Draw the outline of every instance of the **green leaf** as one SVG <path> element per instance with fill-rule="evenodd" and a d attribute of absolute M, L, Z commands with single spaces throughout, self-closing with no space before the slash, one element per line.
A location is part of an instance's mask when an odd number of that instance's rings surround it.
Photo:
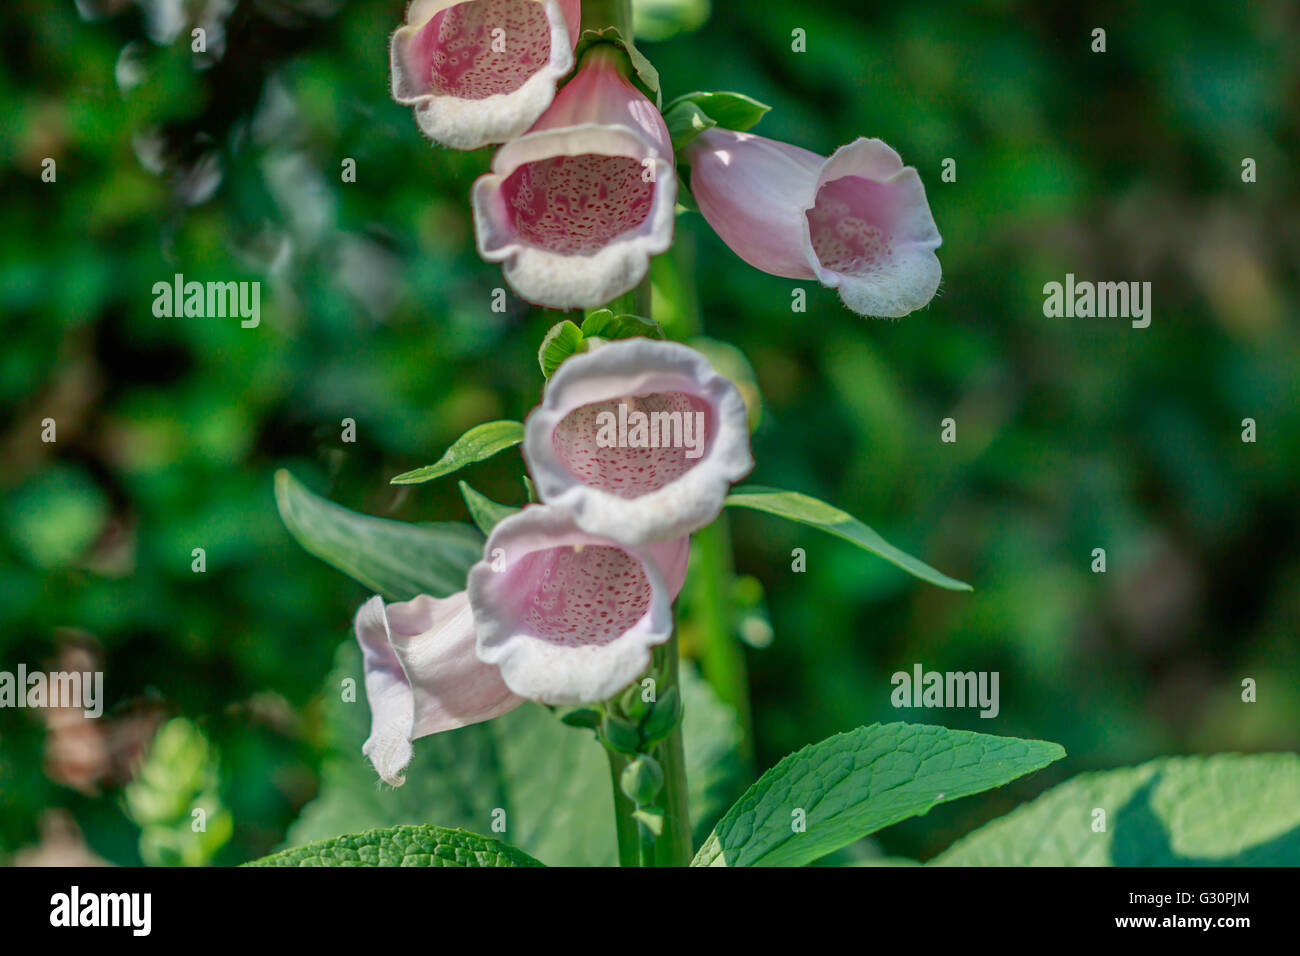
<path fill-rule="evenodd" d="M 727 812 L 697 854 L 692 865 L 731 866 L 803 865 L 905 818 L 926 814 L 935 805 L 1005 784 L 1065 756 L 1062 747 L 1052 743 L 950 730 L 937 726 L 894 723 L 860 728 L 828 739 L 789 755 L 761 777 Z M 795 831 L 802 810 L 806 829 Z"/>
<path fill-rule="evenodd" d="M 663 111 L 671 132 L 673 125 L 668 119 L 671 115 L 685 107 L 690 107 L 703 114 L 708 126 L 718 125 L 726 129 L 744 132 L 753 128 L 772 108 L 746 95 L 733 92 L 720 91 L 716 92 L 693 92 L 675 98 Z M 686 123 L 687 119 L 678 119 L 679 125 Z"/>
<path fill-rule="evenodd" d="M 638 337 L 661 339 L 665 338 L 662 326 L 656 321 L 629 314 L 616 314 L 608 309 L 600 309 L 590 312 L 585 318 L 581 327 L 581 332 L 584 338 L 598 337 L 603 339 L 610 340 Z"/>
<path fill-rule="evenodd" d="M 283 851 L 252 862 L 246 865 L 272 867 L 347 866 L 458 867 L 538 867 L 544 865 L 514 846 L 464 830 L 427 825 L 414 826 L 404 825 L 386 829 L 376 829 L 357 834 L 344 835 Z"/>
<path fill-rule="evenodd" d="M 470 429 L 451 446 L 437 463 L 401 474 L 392 479 L 390 484 L 412 484 L 425 482 L 451 473 L 471 464 L 483 461 L 506 449 L 519 444 L 524 440 L 524 425 L 515 421 L 495 421 L 482 424 Z"/>
<path fill-rule="evenodd" d="M 499 521 L 522 509 L 498 503 L 478 492 L 462 480 L 458 485 L 475 524 L 484 535 L 488 535 Z"/>
<path fill-rule="evenodd" d="M 1294 754 L 1226 755 L 1159 758 L 1137 767 L 1080 775 L 1046 792 L 1040 798 L 974 831 L 931 861 L 931 865 L 1058 866 L 1300 866 L 1300 755 Z M 1094 830 L 1099 810 L 1104 812 L 1105 830 Z"/>
<path fill-rule="evenodd" d="M 340 645 L 335 666 L 320 700 L 327 747 L 319 793 L 289 830 L 286 845 L 293 846 L 371 828 L 434 822 L 478 832 L 491 832 L 497 810 L 505 810 L 503 838 L 551 866 L 605 866 L 617 862 L 610 774 L 604 751 L 591 734 L 567 726 L 540 705 L 528 703 L 494 720 L 416 740 L 405 786 L 395 788 L 379 785 L 376 773 L 359 749 L 369 733 L 370 714 L 365 695 L 360 649 L 351 638 Z"/>
<path fill-rule="evenodd" d="M 949 590 L 971 591 L 971 586 L 941 573 L 918 559 L 889 544 L 873 529 L 844 512 L 815 498 L 798 493 L 758 486 L 743 486 L 733 491 L 726 500 L 726 505 L 751 508 L 821 529 L 874 553 L 920 579 Z"/>
<path fill-rule="evenodd" d="M 719 124 L 696 104 L 688 100 L 680 103 L 665 112 L 664 117 L 670 136 L 674 152 L 680 152 L 701 133 Z"/>
<path fill-rule="evenodd" d="M 464 589 L 468 569 L 482 557 L 483 535 L 467 525 L 455 523 L 419 525 L 361 515 L 313 494 L 286 470 L 278 470 L 275 479 L 276 499 L 283 522 L 304 549 L 389 600 L 404 601 L 423 593 L 442 598 Z"/>
<path fill-rule="evenodd" d="M 539 349 L 538 360 L 544 377 L 549 379 L 560 364 L 580 349 L 583 339 L 583 333 L 572 321 L 566 320 L 552 327 L 545 336 Z"/>

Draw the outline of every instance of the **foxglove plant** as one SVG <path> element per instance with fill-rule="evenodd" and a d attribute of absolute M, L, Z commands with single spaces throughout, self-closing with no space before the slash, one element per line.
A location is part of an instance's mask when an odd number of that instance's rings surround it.
<path fill-rule="evenodd" d="M 569 508 L 581 529 L 632 545 L 678 537 L 695 531 L 717 518 L 731 484 L 743 478 L 753 467 L 745 402 L 734 384 L 716 372 L 702 354 L 681 344 L 636 338 L 597 346 L 563 364 L 549 382 L 541 405 L 525 421 L 524 454 L 542 500 Z"/>
<path fill-rule="evenodd" d="M 655 105 L 630 81 L 628 59 L 612 44 L 593 45 L 575 74 L 529 132 L 498 150 L 490 171 L 474 184 L 472 196 L 479 252 L 486 260 L 504 263 L 505 278 L 520 296 L 533 303 L 562 309 L 597 307 L 633 289 L 645 278 L 651 256 L 667 251 L 672 241 L 676 192 L 672 146 L 664 120 Z"/>
<path fill-rule="evenodd" d="M 687 577 L 692 535 L 698 546 L 696 604 L 714 609 L 695 629 L 709 659 L 735 659 L 736 624 L 723 609 L 733 589 L 723 507 L 747 507 L 833 533 L 940 587 L 969 588 L 892 546 L 854 517 L 808 496 L 759 486 L 731 487 L 754 467 L 745 394 L 691 345 L 674 340 L 650 315 L 649 260 L 672 242 L 680 155 L 704 218 L 745 260 L 777 275 L 819 279 L 864 315 L 902 315 L 928 302 L 939 284 L 938 237 L 918 175 L 879 140 L 859 139 L 828 158 L 746 133 L 767 109 L 738 93 L 688 94 L 660 113 L 657 75 L 632 44 L 628 0 L 587 0 L 581 6 L 556 0 L 416 0 L 393 42 L 394 95 L 415 105 L 422 128 L 443 143 L 462 148 L 507 139 L 471 192 L 479 251 L 531 303 L 587 310 L 580 323 L 560 321 L 538 350 L 546 387 L 526 422 L 494 421 L 470 430 L 436 464 L 392 479 L 402 485 L 432 480 L 521 444 L 530 501 L 519 508 L 493 502 L 462 483 L 466 503 L 482 535 L 465 526 L 415 526 L 358 516 L 311 495 L 284 472 L 276 481 L 281 515 L 303 545 L 379 592 L 355 615 L 372 723 L 363 751 L 386 784 L 402 785 L 419 738 L 495 718 L 530 700 L 560 711 L 564 724 L 592 730 L 609 757 L 619 861 L 624 865 L 686 865 L 693 852 L 686 788 L 678 646 L 673 607 Z M 728 812 L 694 858 L 696 864 L 806 862 L 943 799 L 998 785 L 1060 757 L 1054 745 L 896 724 L 843 734 L 777 766 Z M 523 851 L 480 837 L 430 828 L 422 839 L 449 840 L 486 858 L 529 862 Z M 818 836 L 791 839 L 790 809 L 772 794 L 809 793 Z M 874 768 L 883 759 L 889 781 L 881 803 L 873 805 Z M 834 800 L 812 804 L 851 776 Z M 575 58 L 579 68 L 551 98 Z M 489 42 L 504 29 L 504 52 Z"/>
<path fill-rule="evenodd" d="M 369 599 L 357 612 L 354 627 L 363 655 L 365 685 L 371 712 L 371 732 L 362 749 L 386 784 L 400 786 L 406 781 L 402 773 L 413 757 L 412 740 L 490 719 L 517 707 L 524 700 L 509 690 L 496 667 L 480 661 L 475 653 L 476 633 L 467 594 L 463 591 L 442 601 L 423 594 L 408 602 L 386 604 L 380 595 Z"/>
<path fill-rule="evenodd" d="M 468 574 L 468 592 L 478 636 L 477 653 L 481 661 L 499 668 L 506 686 L 523 697 L 549 704 L 583 704 L 604 701 L 631 683 L 650 663 L 650 649 L 667 641 L 672 633 L 672 605 L 685 579 L 689 546 L 685 536 L 637 550 L 583 531 L 565 509 L 548 505 L 532 505 L 498 523 L 486 541 L 484 558 Z"/>
<path fill-rule="evenodd" d="M 754 267 L 781 277 L 815 280 L 838 291 L 846 307 L 864 316 L 901 317 L 926 305 L 938 290 L 942 271 L 935 252 L 941 241 L 917 170 L 905 166 L 896 152 L 880 140 L 859 138 L 826 158 L 799 147 L 743 132 L 713 127 L 700 134 L 686 149 L 692 193 L 705 219 L 736 254 Z"/>
<path fill-rule="evenodd" d="M 581 23 L 581 0 L 412 0 L 404 25 L 393 34 L 390 49 L 391 94 L 398 103 L 413 106 L 419 127 L 436 142 L 462 151 L 509 140 L 524 132 L 552 103 L 558 82 L 570 72 Z"/>

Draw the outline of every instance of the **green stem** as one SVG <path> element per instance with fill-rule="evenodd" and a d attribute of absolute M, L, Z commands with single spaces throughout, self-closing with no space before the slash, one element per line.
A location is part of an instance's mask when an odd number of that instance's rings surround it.
<path fill-rule="evenodd" d="M 654 857 L 656 866 L 688 866 L 693 856 L 682 726 L 680 720 L 668 738 L 656 747 L 656 757 L 663 768 L 665 780 L 660 802 L 665 814 L 663 831 L 655 846 Z M 662 677 L 656 693 L 661 697 L 670 687 L 679 687 L 679 658 L 677 637 L 675 633 L 669 641 L 655 649 L 654 663 Z"/>
<path fill-rule="evenodd" d="M 697 571 L 693 585 L 691 605 L 701 633 L 700 662 L 702 674 L 722 700 L 735 709 L 743 733 L 739 748 L 741 757 L 747 762 L 753 759 L 752 715 L 749 698 L 747 674 L 743 650 L 735 632 L 732 601 L 733 569 L 729 525 L 725 512 L 710 525 L 696 533 L 691 544 L 696 555 Z"/>
<path fill-rule="evenodd" d="M 632 21 L 631 0 L 583 0 L 581 29 L 584 33 L 588 30 L 600 30 L 611 27 L 619 30 L 621 36 L 629 42 L 632 38 Z"/>
<path fill-rule="evenodd" d="M 634 802 L 623 793 L 620 783 L 622 772 L 632 758 L 610 748 L 606 748 L 611 772 L 619 862 L 622 867 L 641 867 L 641 842 L 639 830 L 640 825 L 633 815 L 636 808 Z"/>

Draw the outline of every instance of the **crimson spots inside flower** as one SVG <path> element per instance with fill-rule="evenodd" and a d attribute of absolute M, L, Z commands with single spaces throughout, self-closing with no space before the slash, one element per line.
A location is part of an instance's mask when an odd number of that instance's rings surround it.
<path fill-rule="evenodd" d="M 701 398 L 684 392 L 667 392 L 584 405 L 565 416 L 553 433 L 552 442 L 561 464 L 575 477 L 593 487 L 629 499 L 658 490 L 694 468 L 707 447 L 711 406 Z"/>
<path fill-rule="evenodd" d="M 521 240 L 558 254 L 595 254 L 614 239 L 643 225 L 653 206 L 655 183 L 645 181 L 643 164 L 630 157 L 584 154 L 575 156 L 560 156 L 525 164 L 508 176 L 502 187 L 511 221 Z"/>
<path fill-rule="evenodd" d="M 897 193 L 888 185 L 853 175 L 829 182 L 818 191 L 815 206 L 806 212 L 814 251 L 824 268 L 847 275 L 866 276 L 886 271 L 894 254 L 892 230 L 897 211 Z"/>
<path fill-rule="evenodd" d="M 652 587 L 638 559 L 618 547 L 600 545 L 580 547 L 558 547 L 532 552 L 519 559 L 506 571 L 505 594 L 514 596 L 516 618 L 534 634 L 550 643 L 567 646 L 605 645 L 632 629 L 647 614 L 652 598 Z"/>
<path fill-rule="evenodd" d="M 430 85 L 434 93 L 469 99 L 516 92 L 533 75 L 548 64 L 551 52 L 551 30 L 543 6 L 533 0 L 471 0 L 439 12 L 423 30 L 419 42 L 427 51 L 431 65 Z"/>

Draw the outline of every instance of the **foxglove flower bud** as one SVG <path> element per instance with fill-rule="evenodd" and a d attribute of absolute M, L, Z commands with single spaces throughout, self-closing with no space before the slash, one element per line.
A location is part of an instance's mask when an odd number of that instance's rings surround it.
<path fill-rule="evenodd" d="M 580 0 L 414 0 L 408 9 L 407 22 L 393 36 L 390 49 L 392 93 L 398 103 L 414 106 L 418 125 L 434 142 L 464 150 L 509 140 L 523 133 L 551 105 L 559 80 L 570 72 L 580 28 Z"/>
<path fill-rule="evenodd" d="M 524 300 L 556 308 L 597 307 L 634 288 L 646 275 L 650 256 L 667 251 L 672 239 L 676 191 L 671 140 L 660 112 L 624 75 L 624 54 L 609 43 L 591 47 L 575 77 L 564 86 L 548 110 L 527 134 L 506 144 L 497 153 L 490 172 L 475 181 L 472 195 L 479 251 L 486 260 L 503 263 L 506 279 Z"/>
<path fill-rule="evenodd" d="M 487 540 L 484 559 L 469 572 L 468 591 L 478 635 L 477 653 L 482 662 L 499 667 L 506 685 L 519 696 L 551 704 L 578 704 L 605 700 L 632 682 L 650 663 L 650 648 L 670 639 L 673 623 L 671 606 L 684 581 L 689 549 L 686 537 L 636 550 L 580 530 L 566 510 L 546 505 L 532 505 L 498 522 Z"/>
<path fill-rule="evenodd" d="M 837 150 L 829 159 L 798 147 L 757 136 L 715 127 L 705 131 L 686 147 L 692 193 L 705 219 L 734 252 L 753 266 L 771 274 L 796 279 L 814 279 L 838 291 L 846 307 L 866 316 L 901 317 L 927 304 L 937 291 L 942 271 L 934 251 L 942 243 L 916 169 L 904 166 L 898 154 L 880 140 L 861 138 Z"/>
<path fill-rule="evenodd" d="M 753 467 L 745 402 L 733 383 L 716 372 L 701 353 L 678 343 L 632 338 L 602 344 L 566 360 L 548 382 L 543 400 L 526 421 L 524 454 L 542 501 L 569 509 L 582 530 L 632 546 L 682 537 L 711 522 L 719 514 L 731 483 L 745 476 Z"/>
<path fill-rule="evenodd" d="M 413 757 L 413 739 L 494 718 L 523 702 L 506 687 L 497 668 L 478 659 L 475 652 L 476 637 L 467 595 L 462 592 L 442 600 L 423 595 L 411 601 L 386 605 L 379 595 L 364 603 L 355 617 L 355 631 L 363 652 L 366 690 L 372 717 L 371 733 L 362 748 L 383 780 L 396 787 L 405 783 L 403 772 Z"/>

